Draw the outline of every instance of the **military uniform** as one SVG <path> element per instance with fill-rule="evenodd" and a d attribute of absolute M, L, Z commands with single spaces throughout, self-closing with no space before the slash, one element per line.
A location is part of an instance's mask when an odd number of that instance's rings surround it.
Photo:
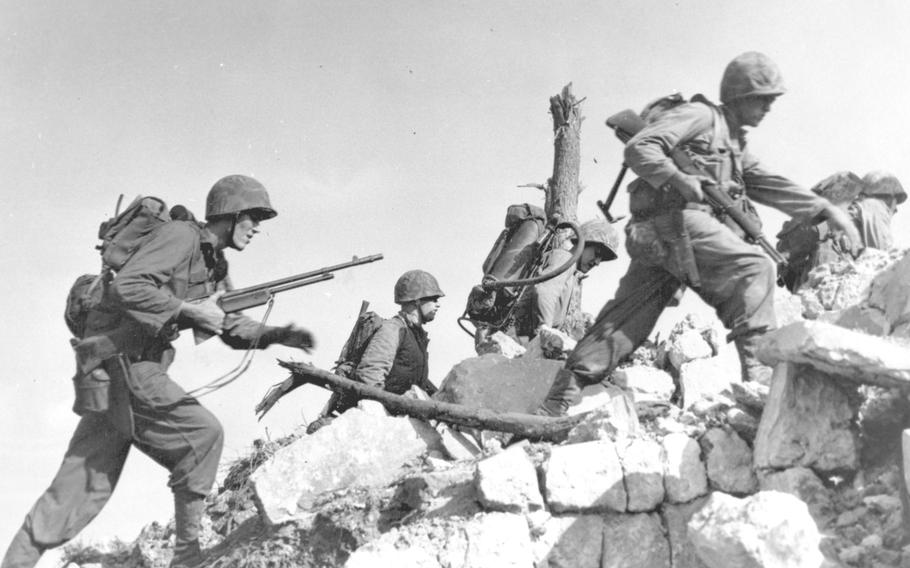
<path fill-rule="evenodd" d="M 404 314 L 400 314 L 385 320 L 370 340 L 354 373 L 354 378 L 368 385 L 383 389 L 394 394 L 402 394 L 413 386 L 418 386 L 431 395 L 438 389 L 428 380 L 428 356 L 427 349 L 429 340 L 426 331 L 420 326 L 407 320 Z"/>
<path fill-rule="evenodd" d="M 892 212 L 882 200 L 871 197 L 862 197 L 850 205 L 849 212 L 859 231 L 865 246 L 882 250 L 889 250 L 893 245 L 893 236 L 891 226 Z"/>
<path fill-rule="evenodd" d="M 625 159 L 630 168 L 652 187 L 661 188 L 681 171 L 669 155 L 676 147 L 686 147 L 694 153 L 720 161 L 718 186 L 733 188 L 739 203 L 749 210 L 747 199 L 778 209 L 792 216 L 810 218 L 819 215 L 828 205 L 827 201 L 801 188 L 789 180 L 767 170 L 747 148 L 745 133 L 741 128 L 729 131 L 731 117 L 727 109 L 700 103 L 686 103 L 670 110 L 638 133 L 626 146 Z M 720 221 L 706 204 L 676 199 L 700 280 L 696 292 L 715 310 L 739 348 L 745 377 L 757 376 L 761 365 L 754 356 L 758 335 L 776 327 L 773 300 L 775 269 L 770 260 L 755 246 L 748 244 L 728 225 Z M 599 382 L 649 335 L 662 311 L 674 298 L 685 280 L 682 269 L 671 255 L 657 266 L 633 258 L 613 299 L 604 306 L 593 325 L 571 354 L 559 375 L 542 411 L 556 414 L 577 401 L 580 385 Z"/>
<path fill-rule="evenodd" d="M 58 546 L 74 538 L 104 507 L 115 488 L 131 447 L 136 448 L 170 471 L 169 485 L 175 496 L 177 531 L 174 565 L 199 561 L 198 526 L 204 499 L 214 483 L 223 445 L 223 429 L 215 416 L 168 376 L 167 370 L 175 355 L 171 341 L 193 323 L 181 314 L 184 300 L 199 298 L 230 287 L 225 260 L 215 234 L 193 221 L 172 221 L 157 227 L 106 287 L 100 305 L 88 313 L 84 339 L 73 342 L 77 355 L 77 397 L 74 409 L 81 417 L 56 476 L 33 506 L 3 559 L 2 568 L 23 568 L 35 566 L 44 550 Z M 207 217 L 251 211 L 263 219 L 274 216 L 264 189 L 258 182 L 244 176 L 230 176 L 219 181 L 210 192 Z M 258 348 L 287 340 L 292 327 L 268 327 L 241 315 L 227 315 L 222 325 L 222 341 L 241 350 L 258 342 Z M 99 400 L 79 396 L 78 389 L 86 386 L 86 379 L 109 383 L 110 397 L 104 396 L 105 407 L 94 406 Z M 214 199 L 226 194 L 233 202 Z M 227 202 L 228 212 L 215 209 Z M 179 560 L 178 552 L 187 553 Z"/>

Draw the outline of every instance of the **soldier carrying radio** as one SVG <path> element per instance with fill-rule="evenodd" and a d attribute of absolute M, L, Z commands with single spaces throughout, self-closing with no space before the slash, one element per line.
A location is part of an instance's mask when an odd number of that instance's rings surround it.
<path fill-rule="evenodd" d="M 175 354 L 171 342 L 181 330 L 191 328 L 218 335 L 231 347 L 241 349 L 281 344 L 307 351 L 315 345 L 311 333 L 298 326 L 273 327 L 239 314 L 226 314 L 218 302 L 229 287 L 224 248 L 245 249 L 263 221 L 277 216 L 265 188 L 253 178 L 235 174 L 217 181 L 207 195 L 205 225 L 188 220 L 161 222 L 104 286 L 99 304 L 86 312 L 83 326 L 74 329 L 78 369 L 76 378 L 77 398 L 74 411 L 82 416 L 54 480 L 27 515 L 3 559 L 2 568 L 27 568 L 35 566 L 44 551 L 70 541 L 100 512 L 112 494 L 132 446 L 168 469 L 175 507 L 176 537 L 172 566 L 195 566 L 202 560 L 198 539 L 205 498 L 214 483 L 223 444 L 223 429 L 216 417 L 168 376 L 166 371 Z M 196 297 L 207 297 L 196 304 L 185 300 Z"/>
<path fill-rule="evenodd" d="M 647 123 L 625 146 L 625 163 L 640 177 L 630 185 L 632 218 L 626 228 L 626 245 L 632 260 L 613 299 L 608 302 L 558 374 L 538 413 L 559 416 L 579 400 L 581 387 L 601 381 L 650 334 L 661 312 L 686 284 L 715 309 L 740 353 L 744 380 L 761 380 L 765 372 L 755 355 L 758 338 L 776 327 L 773 300 L 776 276 L 774 266 L 761 250 L 745 241 L 739 225 L 728 221 L 735 214 L 759 220 L 750 201 L 776 208 L 793 217 L 826 219 L 835 228 L 843 232 L 854 253 L 861 240 L 847 213 L 783 177 L 767 171 L 746 146 L 746 128 L 758 126 L 778 96 L 785 92 L 778 66 L 762 53 L 748 52 L 736 57 L 726 68 L 721 82 L 719 107 L 698 94 L 691 103 L 680 102 L 645 119 Z M 705 200 L 709 192 L 721 192 L 726 203 L 721 211 L 715 199 Z"/>

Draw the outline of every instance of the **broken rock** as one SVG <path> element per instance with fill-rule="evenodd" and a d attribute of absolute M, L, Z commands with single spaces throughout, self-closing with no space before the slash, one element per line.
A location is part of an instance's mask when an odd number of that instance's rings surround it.
<path fill-rule="evenodd" d="M 667 500 L 673 503 L 684 503 L 706 494 L 708 490 L 708 482 L 705 468 L 700 459 L 700 448 L 698 443 L 687 435 L 680 433 L 672 433 L 664 437 L 662 442 L 665 465 L 664 475 Z"/>
<path fill-rule="evenodd" d="M 519 444 L 491 457 L 482 460 L 477 463 L 475 477 L 477 489 L 480 500 L 487 510 L 519 513 L 543 508 L 543 499 L 540 492 L 535 468 L 524 449 L 525 444 Z"/>
<path fill-rule="evenodd" d="M 763 491 L 750 497 L 741 499 L 718 492 L 712 494 L 702 509 L 697 512 L 688 523 L 688 534 L 701 560 L 710 568 L 803 568 L 820 566 L 824 558 L 819 550 L 820 538 L 817 528 L 804 503 L 794 496 L 774 491 Z"/>
<path fill-rule="evenodd" d="M 276 452 L 270 460 L 260 466 L 250 477 L 261 513 L 268 522 L 274 524 L 307 517 L 306 511 L 320 494 L 352 486 L 383 486 L 394 480 L 404 465 L 427 451 L 429 445 L 419 434 L 409 418 L 374 415 L 352 408 L 334 420 L 330 426 L 321 429 L 312 435 L 304 436 Z"/>
<path fill-rule="evenodd" d="M 734 431 L 721 428 L 710 428 L 700 440 L 702 451 L 706 459 L 706 466 L 708 479 L 712 488 L 735 495 L 753 494 L 758 488 L 758 481 L 753 470 L 752 450 Z"/>
<path fill-rule="evenodd" d="M 548 505 L 556 513 L 571 512 L 594 512 L 613 511 L 622 512 L 626 510 L 627 496 L 623 480 L 623 470 L 614 443 L 608 440 L 599 440 L 590 442 L 553 447 L 550 457 L 546 465 L 545 484 Z"/>

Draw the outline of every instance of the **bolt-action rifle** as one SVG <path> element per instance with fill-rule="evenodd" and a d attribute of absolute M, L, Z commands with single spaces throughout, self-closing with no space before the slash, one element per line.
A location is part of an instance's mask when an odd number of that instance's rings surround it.
<path fill-rule="evenodd" d="M 742 210 L 724 188 L 715 183 L 702 183 L 702 190 L 708 203 L 722 221 L 728 218 L 741 228 L 749 241 L 759 245 L 779 267 L 787 267 L 787 261 L 763 235 L 760 224 Z M 634 111 L 627 109 L 608 118 L 606 123 L 613 129 L 620 140 L 626 143 L 645 126 L 645 121 Z M 671 152 L 671 157 L 679 168 L 687 173 L 708 177 L 713 180 L 717 179 L 715 172 L 706 172 L 684 149 L 674 148 Z M 621 177 L 610 193 L 606 206 L 608 208 L 614 197 Z M 624 174 L 627 167 L 624 163 L 620 176 Z"/>

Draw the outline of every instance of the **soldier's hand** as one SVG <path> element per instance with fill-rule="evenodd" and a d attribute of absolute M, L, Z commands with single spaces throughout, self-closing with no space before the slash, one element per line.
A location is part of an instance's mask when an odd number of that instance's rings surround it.
<path fill-rule="evenodd" d="M 315 339 L 311 332 L 301 327 L 291 325 L 286 328 L 286 332 L 284 337 L 280 342 L 281 344 L 289 347 L 301 349 L 307 353 L 311 353 L 313 347 L 315 347 Z"/>
<path fill-rule="evenodd" d="M 218 304 L 218 301 L 224 293 L 224 291 L 219 291 L 198 303 L 182 302 L 180 310 L 180 315 L 190 318 L 196 327 L 214 334 L 221 335 L 225 314 Z"/>
<path fill-rule="evenodd" d="M 701 202 L 705 198 L 701 187 L 703 183 L 711 182 L 711 180 L 705 176 L 700 176 L 692 175 L 679 171 L 674 174 L 667 182 L 680 193 L 685 200 L 689 202 Z"/>
<path fill-rule="evenodd" d="M 848 213 L 838 207 L 832 205 L 827 208 L 827 219 L 830 226 L 834 229 L 841 232 L 839 239 L 839 244 L 845 251 L 849 251 L 855 259 L 864 248 L 861 236 Z"/>

